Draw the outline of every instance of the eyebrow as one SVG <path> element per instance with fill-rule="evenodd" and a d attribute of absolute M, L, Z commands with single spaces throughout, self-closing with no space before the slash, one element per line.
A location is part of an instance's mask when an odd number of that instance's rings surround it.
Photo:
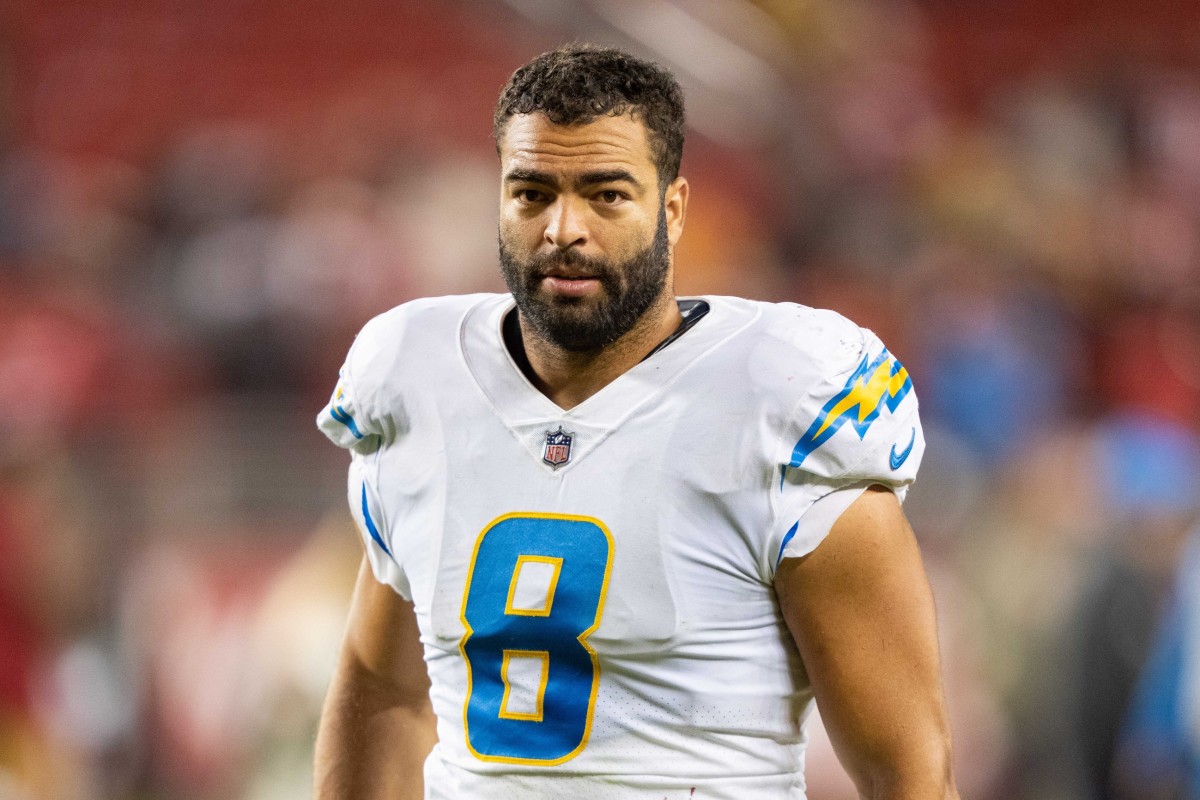
<path fill-rule="evenodd" d="M 620 169 L 590 171 L 580 175 L 575 184 L 581 186 L 589 186 L 606 183 L 625 182 L 638 189 L 642 189 L 642 184 L 627 170 Z M 505 175 L 504 182 L 525 182 L 545 185 L 551 187 L 558 187 L 558 180 L 548 173 L 530 169 L 514 168 Z"/>
<path fill-rule="evenodd" d="M 585 173 L 579 178 L 579 185 L 592 185 L 604 183 L 622 182 L 626 182 L 637 188 L 641 189 L 641 184 L 630 172 L 620 169 L 615 169 L 611 170 L 604 170 Z"/>
<path fill-rule="evenodd" d="M 504 178 L 505 182 L 521 182 L 536 183 L 551 186 L 556 186 L 557 184 L 553 177 L 546 173 L 529 169 L 515 168 L 507 173 Z"/>

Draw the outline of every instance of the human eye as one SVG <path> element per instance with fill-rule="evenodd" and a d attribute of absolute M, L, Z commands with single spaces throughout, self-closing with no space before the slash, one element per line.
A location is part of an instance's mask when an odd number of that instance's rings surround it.
<path fill-rule="evenodd" d="M 599 192 L 595 197 L 598 202 L 603 205 L 615 205 L 629 198 L 626 194 L 620 191 L 613 189 L 608 189 Z"/>
<path fill-rule="evenodd" d="M 514 197 L 518 202 L 529 205 L 543 203 L 549 199 L 546 194 L 536 189 L 530 188 L 519 188 L 514 191 Z"/>

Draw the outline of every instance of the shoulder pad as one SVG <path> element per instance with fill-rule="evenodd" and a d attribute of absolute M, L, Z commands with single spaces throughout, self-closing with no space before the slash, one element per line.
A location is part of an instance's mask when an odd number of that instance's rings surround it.
<path fill-rule="evenodd" d="M 790 447 L 784 454 L 783 465 L 827 478 L 868 479 L 898 485 L 912 482 L 924 447 L 912 380 L 902 364 L 871 331 L 854 326 L 857 336 L 852 336 L 843 328 L 834 340 L 814 343 L 830 350 L 821 360 L 830 370 L 813 381 L 809 392 L 801 398 L 792 415 Z M 841 318 L 845 325 L 854 325 Z"/>

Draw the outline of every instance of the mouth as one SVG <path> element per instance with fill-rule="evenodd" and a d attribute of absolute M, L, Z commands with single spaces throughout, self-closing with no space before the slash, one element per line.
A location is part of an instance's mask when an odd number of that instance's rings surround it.
<path fill-rule="evenodd" d="M 555 278 L 567 280 L 580 280 L 595 279 L 598 277 L 593 273 L 585 270 L 564 265 L 552 267 L 542 273 L 542 278 Z"/>
<path fill-rule="evenodd" d="M 600 289 L 601 281 L 596 277 L 583 274 L 571 274 L 551 273 L 543 276 L 540 284 L 554 294 L 566 297 L 584 297 Z"/>

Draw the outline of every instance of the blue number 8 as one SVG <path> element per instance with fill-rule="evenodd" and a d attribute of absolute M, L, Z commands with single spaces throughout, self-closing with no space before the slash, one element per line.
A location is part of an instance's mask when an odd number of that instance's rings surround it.
<path fill-rule="evenodd" d="M 464 715 L 468 749 L 481 760 L 544 765 L 561 764 L 581 752 L 588 740 L 600 674 L 597 657 L 585 640 L 600 624 L 612 558 L 612 536 L 602 522 L 591 518 L 544 514 L 522 513 L 502 516 L 485 528 L 478 538 L 467 581 L 461 616 L 467 632 L 459 643 L 469 673 Z M 510 707 L 509 665 L 514 658 L 540 666 L 541 682 L 533 704 L 520 711 Z M 537 562 L 544 594 L 535 603 L 518 596 L 518 583 L 526 566 Z"/>

